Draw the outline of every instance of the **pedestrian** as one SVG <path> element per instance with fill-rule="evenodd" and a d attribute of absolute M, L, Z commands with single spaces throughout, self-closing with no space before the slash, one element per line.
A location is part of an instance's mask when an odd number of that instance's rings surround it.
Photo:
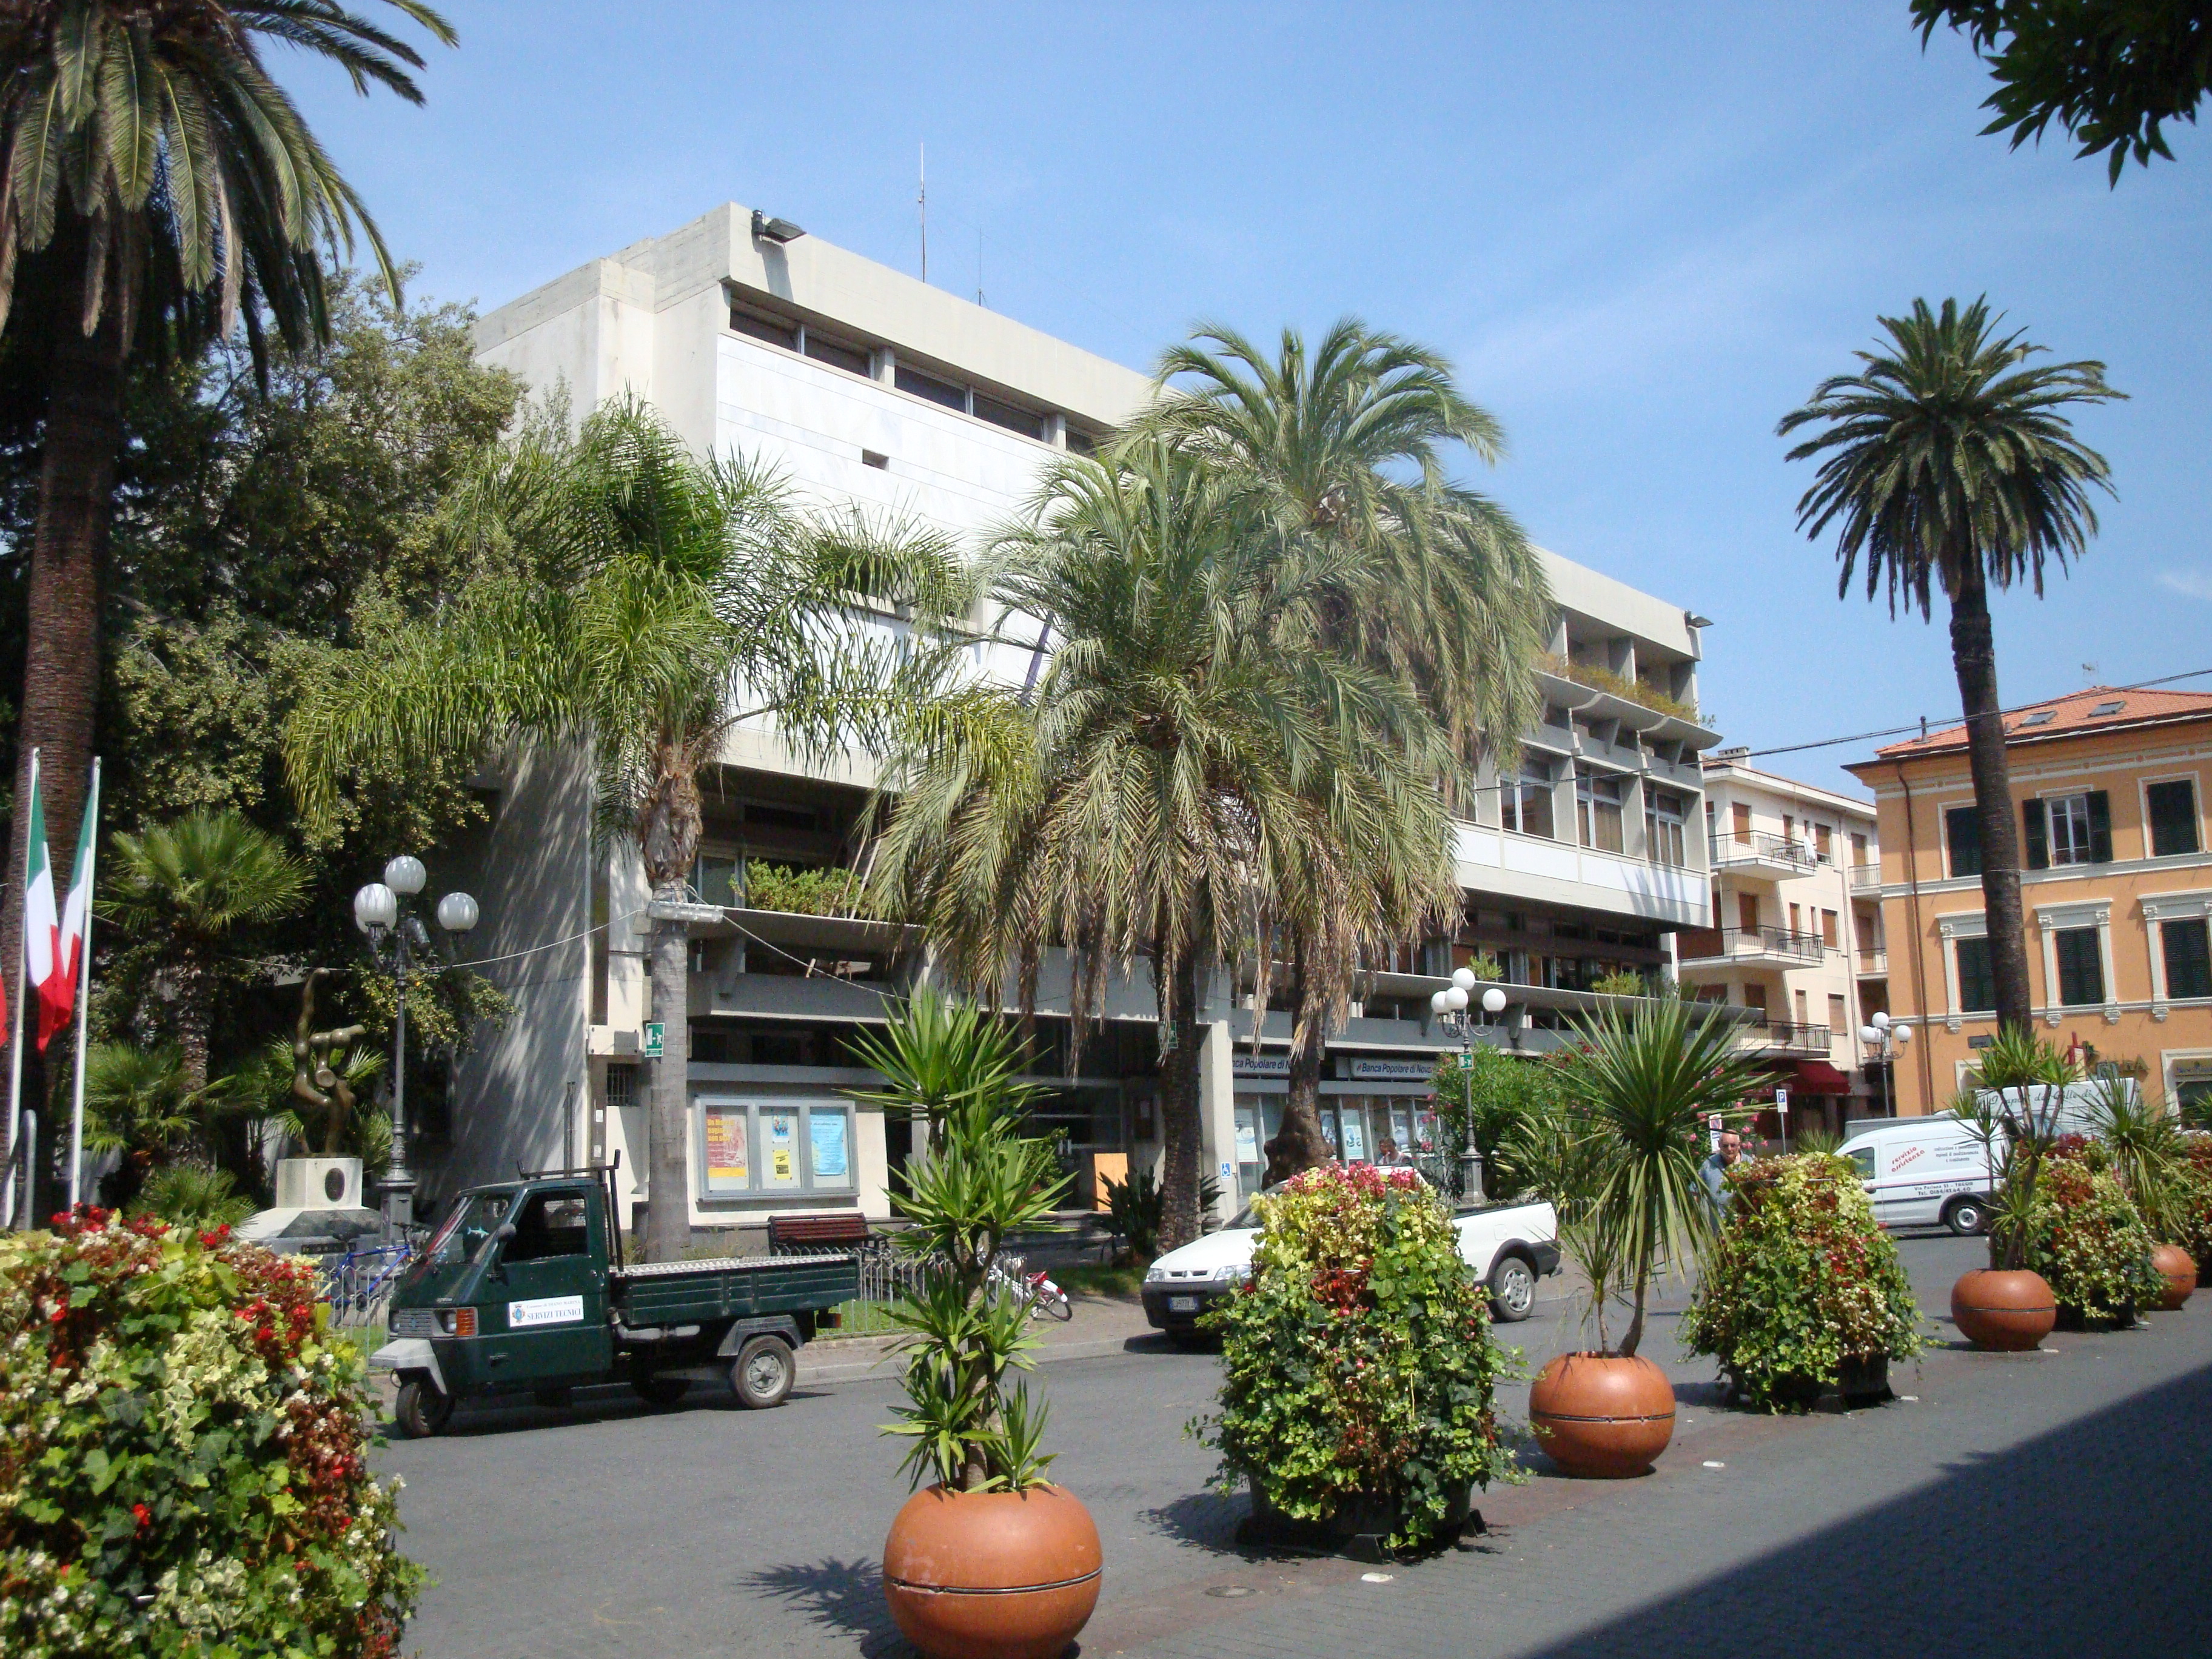
<path fill-rule="evenodd" d="M 1724 1214 L 1729 1207 L 1729 1198 L 1726 1179 L 1729 1170 L 1742 1159 L 1742 1144 L 1740 1135 L 1735 1130 L 1723 1130 L 1718 1136 L 1717 1147 L 1701 1164 L 1699 1173 L 1717 1211 Z"/>

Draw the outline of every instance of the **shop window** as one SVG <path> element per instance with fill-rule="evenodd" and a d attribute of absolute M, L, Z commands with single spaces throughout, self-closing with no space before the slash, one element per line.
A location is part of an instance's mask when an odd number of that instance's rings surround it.
<path fill-rule="evenodd" d="M 853 1108 L 836 1103 L 703 1098 L 695 1103 L 700 1195 L 708 1200 L 848 1191 L 854 1189 Z"/>
<path fill-rule="evenodd" d="M 2208 921 L 2202 918 L 2164 921 L 2160 927 L 2168 998 L 2179 999 L 2212 998 L 2212 938 L 2208 938 Z"/>
<path fill-rule="evenodd" d="M 2185 779 L 2149 784 L 2145 791 L 2149 825 L 2151 856 L 2164 857 L 2193 854 L 2202 850 L 2193 781 Z"/>
<path fill-rule="evenodd" d="M 1959 939 L 1954 944 L 1960 1006 L 1964 1012 L 1981 1012 L 1993 1010 L 1996 1001 L 1993 969 L 1988 939 Z"/>
<path fill-rule="evenodd" d="M 1978 808 L 1972 806 L 1948 808 L 1944 813 L 1945 836 L 1949 860 L 1949 873 L 1954 878 L 1978 875 L 1983 872 Z"/>
<path fill-rule="evenodd" d="M 2064 1006 L 2096 1006 L 2105 1000 L 2099 932 L 2095 927 L 2057 930 L 2053 938 L 2058 972 L 2058 1002 Z"/>

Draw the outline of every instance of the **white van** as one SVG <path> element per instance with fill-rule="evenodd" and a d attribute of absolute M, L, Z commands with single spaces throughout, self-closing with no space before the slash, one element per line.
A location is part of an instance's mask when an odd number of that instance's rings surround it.
<path fill-rule="evenodd" d="M 1989 1149 L 1959 1117 L 1948 1114 L 1890 1121 L 1853 1135 L 1838 1151 L 1856 1165 L 1879 1223 L 1887 1228 L 1942 1225 L 1962 1236 L 1984 1231 L 1989 1223 L 1990 1200 L 2006 1152 L 2002 1145 Z"/>

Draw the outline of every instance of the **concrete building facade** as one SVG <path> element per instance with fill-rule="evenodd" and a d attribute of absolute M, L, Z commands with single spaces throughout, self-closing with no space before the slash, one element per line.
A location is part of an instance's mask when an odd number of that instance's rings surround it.
<path fill-rule="evenodd" d="M 479 356 L 568 399 L 573 417 L 626 392 L 653 404 L 692 447 L 767 460 L 816 505 L 898 515 L 970 538 L 1016 515 L 1054 453 L 1091 447 L 1150 394 L 1146 377 L 733 204 L 553 281 L 482 319 Z M 1332 1046 L 1328 1125 L 1346 1158 L 1370 1156 L 1382 1136 L 1419 1144 L 1429 1073 L 1443 1042 L 1426 1003 L 1457 963 L 1486 955 L 1505 969 L 1512 1002 L 1489 1039 L 1539 1052 L 1607 972 L 1669 969 L 1673 932 L 1710 921 L 1699 752 L 1718 738 L 1694 718 L 1701 618 L 1565 559 L 1546 556 L 1559 614 L 1544 679 L 1548 706 L 1513 777 L 1485 773 L 1474 815 L 1455 831 L 1464 924 L 1368 974 L 1352 1020 Z M 874 772 L 860 753 L 828 768 L 799 766 L 765 729 L 739 728 L 702 781 L 708 824 L 693 889 L 722 919 L 694 923 L 690 977 L 693 1225 L 756 1230 L 775 1212 L 853 1208 L 883 1216 L 890 1171 L 910 1150 L 904 1126 L 854 1106 L 846 1091 L 872 1081 L 848 1048 L 920 966 L 914 931 L 886 923 L 769 908 L 751 889 L 778 872 L 850 866 Z M 470 850 L 488 957 L 528 951 L 489 970 L 518 998 L 519 1017 L 462 1066 L 450 1120 L 422 1157 L 427 1197 L 529 1164 L 621 1157 L 629 1196 L 642 1197 L 645 1089 L 642 1050 L 648 996 L 644 879 L 632 848 L 592 843 L 587 784 L 579 768 L 526 756 L 501 780 L 491 827 Z M 1048 961 L 1042 988 L 1039 1125 L 1059 1139 L 1079 1178 L 1145 1165 L 1159 1155 L 1152 991 L 1142 969 L 1117 985 L 1073 1076 L 1063 962 Z M 1224 1213 L 1255 1182 L 1283 1099 L 1286 1012 L 1256 1013 L 1223 977 L 1208 1010 L 1203 1139 Z M 1017 622 L 987 667 L 1018 678 L 1031 656 Z"/>

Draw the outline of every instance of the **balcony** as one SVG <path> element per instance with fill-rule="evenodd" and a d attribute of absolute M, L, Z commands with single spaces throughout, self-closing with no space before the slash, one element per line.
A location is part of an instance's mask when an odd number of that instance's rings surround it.
<path fill-rule="evenodd" d="M 1754 928 L 1683 928 L 1677 934 L 1680 959 L 1686 967 L 1693 963 L 1725 963 L 1796 966 L 1817 964 L 1825 959 L 1825 947 L 1820 935 L 1771 926 Z"/>
<path fill-rule="evenodd" d="M 1850 866 L 1850 890 L 1854 893 L 1878 893 L 1881 886 L 1881 868 L 1878 861 Z"/>
<path fill-rule="evenodd" d="M 1886 976 L 1887 969 L 1886 948 L 1878 947 L 1861 947 L 1856 953 L 1856 974 L 1861 976 Z"/>
<path fill-rule="evenodd" d="M 1776 880 L 1808 876 L 1819 868 L 1819 861 L 1811 843 L 1765 832 L 1747 832 L 1742 835 L 1723 834 L 1709 837 L 1711 866 L 1714 872 Z"/>
<path fill-rule="evenodd" d="M 1741 1036 L 1742 1047 L 1763 1050 L 1780 1050 L 1796 1054 L 1826 1056 L 1837 1035 L 1827 1026 L 1812 1023 L 1764 1022 L 1747 1027 Z"/>

